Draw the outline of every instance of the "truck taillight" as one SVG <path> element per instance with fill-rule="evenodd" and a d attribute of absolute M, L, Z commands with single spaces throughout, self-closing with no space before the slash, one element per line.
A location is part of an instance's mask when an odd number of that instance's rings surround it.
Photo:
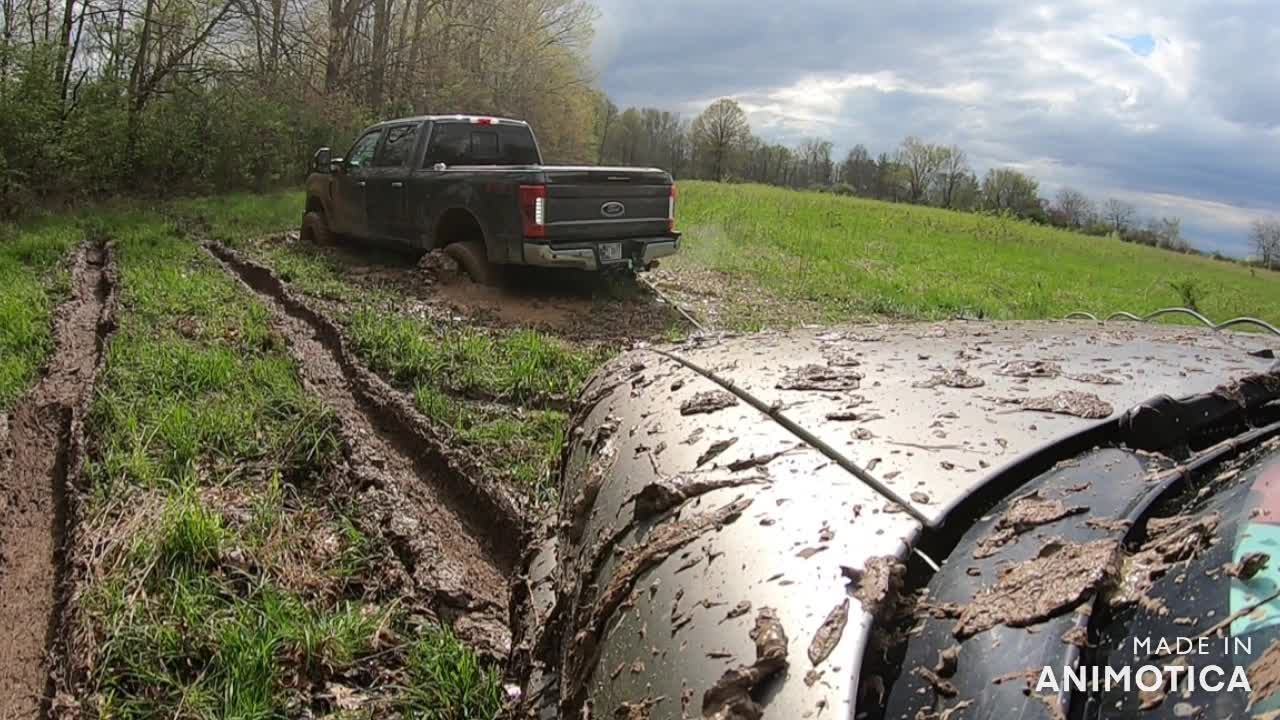
<path fill-rule="evenodd" d="M 675 222 L 675 205 L 677 194 L 676 185 L 675 187 L 674 183 L 670 186 L 669 195 L 668 220 L 667 225 L 667 229 L 669 232 L 674 230 Z"/>
<path fill-rule="evenodd" d="M 546 185 L 521 185 L 519 189 L 519 201 L 523 224 L 523 236 L 528 237 L 545 237 Z"/>

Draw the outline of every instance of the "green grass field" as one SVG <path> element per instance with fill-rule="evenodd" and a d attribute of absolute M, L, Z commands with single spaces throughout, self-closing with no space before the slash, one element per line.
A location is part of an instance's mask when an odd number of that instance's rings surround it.
<path fill-rule="evenodd" d="M 409 717 L 493 717 L 500 702 L 497 672 L 484 666 L 443 627 L 410 619 L 401 608 L 402 597 L 378 592 L 390 550 L 354 524 L 353 499 L 318 491 L 340 461 L 335 414 L 304 389 L 295 364 L 269 326 L 267 309 L 170 222 L 148 213 L 114 217 L 108 226 L 120 272 L 120 314 L 87 426 L 92 451 L 86 472 L 91 495 L 81 512 L 81 532 L 96 550 L 77 590 L 80 637 L 95 639 L 81 650 L 88 668 L 87 691 L 101 717 L 267 718 L 287 716 L 334 688 L 377 698 L 378 707 Z M 390 684 L 369 674 L 377 667 L 397 680 Z M 370 717 L 368 710 L 343 717 Z"/>
<path fill-rule="evenodd" d="M 1175 284 L 1189 283 L 1198 296 L 1198 310 L 1218 321 L 1245 314 L 1280 323 L 1280 275 L 1222 262 L 990 216 L 753 185 L 727 185 L 705 182 L 681 182 L 677 224 L 687 232 L 683 253 L 670 263 L 671 267 L 720 270 L 740 282 L 760 286 L 779 299 L 807 301 L 819 310 L 820 317 L 798 319 L 834 321 L 872 318 L 937 319 L 958 316 L 1004 319 L 1059 318 L 1078 309 L 1100 314 L 1124 309 L 1137 313 L 1185 303 Z"/>
<path fill-rule="evenodd" d="M 64 262 L 72 249 L 84 236 L 84 230 L 71 218 L 51 218 L 29 224 L 21 228 L 0 227 L 0 412 L 6 412 L 34 382 L 53 348 L 52 327 L 52 309 L 69 291 L 69 275 Z"/>

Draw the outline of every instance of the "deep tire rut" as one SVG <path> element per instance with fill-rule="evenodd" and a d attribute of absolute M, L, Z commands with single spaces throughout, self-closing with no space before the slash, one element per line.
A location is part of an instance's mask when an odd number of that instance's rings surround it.
<path fill-rule="evenodd" d="M 412 578 L 416 594 L 440 620 L 450 623 L 461 639 L 488 656 L 504 659 L 510 649 L 509 581 L 523 545 L 524 522 L 511 495 L 483 478 L 478 469 L 451 455 L 428 421 L 416 412 L 410 402 L 351 356 L 341 329 L 294 294 L 270 270 L 222 246 L 210 244 L 206 249 L 265 303 L 272 313 L 272 327 L 285 337 L 307 388 L 336 412 L 349 473 L 358 487 L 372 488 L 353 499 L 367 520 L 380 524 Z"/>
<path fill-rule="evenodd" d="M 64 551 L 69 528 L 68 487 L 83 462 L 82 420 L 92 394 L 102 349 L 113 325 L 110 299 L 114 284 L 109 250 L 99 243 L 82 245 L 71 262 L 71 297 L 55 311 L 53 333 L 54 349 L 43 377 L 18 403 L 8 421 L 8 436 L 0 438 L 0 577 L 0 614 L 4 635 L 0 643 L 0 718 L 34 718 L 47 713 L 52 687 L 51 656 L 60 627 L 66 559 Z"/>

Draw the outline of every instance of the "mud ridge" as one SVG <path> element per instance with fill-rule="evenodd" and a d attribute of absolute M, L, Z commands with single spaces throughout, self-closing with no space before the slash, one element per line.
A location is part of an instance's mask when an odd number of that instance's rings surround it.
<path fill-rule="evenodd" d="M 210 243 L 207 250 L 266 303 L 273 315 L 272 326 L 286 338 L 308 389 L 323 400 L 339 417 L 341 442 L 351 477 L 365 490 L 357 501 L 389 537 L 418 590 L 427 597 L 431 610 L 453 626 L 460 638 L 492 657 L 505 657 L 510 650 L 509 583 L 524 543 L 525 521 L 511 494 L 483 475 L 479 468 L 463 456 L 450 453 L 437 432 L 407 399 L 356 360 L 342 329 L 291 292 L 272 271 L 224 247 Z"/>
<path fill-rule="evenodd" d="M 78 507 L 76 485 L 85 459 L 83 420 L 91 398 L 107 338 L 114 327 L 114 290 L 116 284 L 110 248 L 97 240 L 81 247 L 71 260 L 71 296 L 56 309 L 53 324 L 54 349 L 42 377 L 14 408 L 0 454 L 0 479 L 4 508 L 0 515 L 0 615 L 9 631 L 0 648 L 0 717 L 39 717 L 49 714 L 55 692 L 61 685 L 70 579 L 74 575 L 67 550 L 74 545 L 74 527 Z"/>

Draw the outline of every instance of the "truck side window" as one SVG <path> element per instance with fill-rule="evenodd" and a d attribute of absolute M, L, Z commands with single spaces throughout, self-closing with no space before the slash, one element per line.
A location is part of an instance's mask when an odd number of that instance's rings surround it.
<path fill-rule="evenodd" d="M 407 160 L 413 149 L 417 135 L 418 125 L 397 125 L 388 129 L 385 140 L 375 155 L 373 165 L 380 167 L 389 167 L 402 166 Z"/>
<path fill-rule="evenodd" d="M 359 138 L 346 156 L 345 162 L 349 167 L 356 168 L 367 166 L 372 159 L 379 139 L 382 133 L 381 129 L 370 132 Z"/>

